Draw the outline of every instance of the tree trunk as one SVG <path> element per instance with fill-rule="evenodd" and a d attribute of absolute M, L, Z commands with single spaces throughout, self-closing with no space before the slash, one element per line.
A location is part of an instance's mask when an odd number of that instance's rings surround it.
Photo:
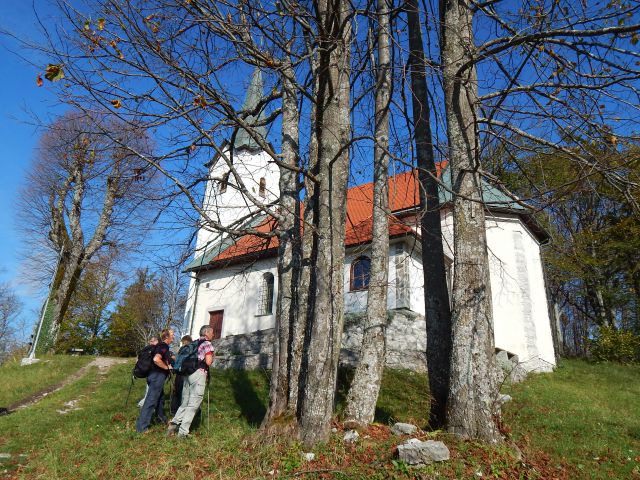
<path fill-rule="evenodd" d="M 454 279 L 453 286 L 451 378 L 447 415 L 448 430 L 463 437 L 495 442 L 501 439 L 493 418 L 497 391 L 495 368 L 491 295 L 486 238 L 484 206 L 482 202 L 478 134 L 475 122 L 476 115 L 477 85 L 474 67 L 461 68 L 472 61 L 474 48 L 472 23 L 474 6 L 467 0 L 443 0 L 441 4 L 442 26 L 442 57 L 445 106 L 454 199 Z"/>
<path fill-rule="evenodd" d="M 378 64 L 375 105 L 375 119 L 374 172 L 372 225 L 371 264 L 366 314 L 362 344 L 354 377 L 348 395 L 345 419 L 360 426 L 368 425 L 373 421 L 384 367 L 386 340 L 388 272 L 389 260 L 389 239 L 388 222 L 389 202 L 388 181 L 389 159 L 388 153 L 389 145 L 389 105 L 391 88 L 389 10 L 388 0 L 378 0 L 377 12 L 378 22 Z"/>
<path fill-rule="evenodd" d="M 446 421 L 446 409 L 449 392 L 449 385 L 451 346 L 451 318 L 444 252 L 442 238 L 437 174 L 430 121 L 421 26 L 417 0 L 408 0 L 406 6 L 409 35 L 413 117 L 417 164 L 420 182 L 421 228 L 421 245 L 424 281 L 425 312 L 427 336 L 427 364 L 431 399 L 430 418 L 430 426 L 435 429 L 444 428 Z"/>
<path fill-rule="evenodd" d="M 552 307 L 551 324 L 552 340 L 554 345 L 554 349 L 556 361 L 565 355 L 564 348 L 564 340 L 562 331 L 561 320 L 561 314 L 560 309 L 557 302 L 554 301 Z"/>
<path fill-rule="evenodd" d="M 316 8 L 322 31 L 319 48 L 320 54 L 315 134 L 318 140 L 318 182 L 314 195 L 317 200 L 315 207 L 316 251 L 315 267 L 311 273 L 311 288 L 315 291 L 314 298 L 310 300 L 306 334 L 307 338 L 306 381 L 300 411 L 300 437 L 306 449 L 328 438 L 334 402 L 337 371 L 343 325 L 344 298 L 343 294 L 344 246 L 346 215 L 346 195 L 349 166 L 348 146 L 350 137 L 350 31 L 347 3 L 321 1 Z"/>
<path fill-rule="evenodd" d="M 280 205 L 280 218 L 278 227 L 281 231 L 279 239 L 278 274 L 278 294 L 276 310 L 276 340 L 274 344 L 273 359 L 268 410 L 262 426 L 272 430 L 276 428 L 279 433 L 290 428 L 296 429 L 297 378 L 299 374 L 299 362 L 292 364 L 293 355 L 292 348 L 294 344 L 292 335 L 298 322 L 299 314 L 297 307 L 297 290 L 300 273 L 300 217 L 298 183 L 297 174 L 293 169 L 298 166 L 299 152 L 299 117 L 297 105 L 297 93 L 293 84 L 294 72 L 288 57 L 283 68 L 282 132 L 282 162 L 292 168 L 281 168 L 279 184 L 281 194 Z"/>

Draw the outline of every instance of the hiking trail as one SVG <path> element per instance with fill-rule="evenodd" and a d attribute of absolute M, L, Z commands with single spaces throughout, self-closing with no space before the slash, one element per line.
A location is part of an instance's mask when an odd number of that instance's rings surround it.
<path fill-rule="evenodd" d="M 93 367 L 98 367 L 98 374 L 102 376 L 106 374 L 113 365 L 126 363 L 132 359 L 125 358 L 104 357 L 96 357 L 95 359 L 72 374 L 59 383 L 47 387 L 31 395 L 12 404 L 7 407 L 7 413 L 26 408 L 35 404 L 47 396 L 60 390 L 66 386 L 80 379 Z M 63 414 L 63 411 L 58 412 Z"/>

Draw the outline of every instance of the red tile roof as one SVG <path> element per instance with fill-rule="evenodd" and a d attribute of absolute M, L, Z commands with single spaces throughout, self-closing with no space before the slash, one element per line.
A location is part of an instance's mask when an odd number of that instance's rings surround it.
<path fill-rule="evenodd" d="M 347 194 L 347 218 L 345 243 L 346 247 L 370 242 L 372 237 L 372 214 L 373 182 L 349 188 Z M 226 263 L 256 256 L 270 256 L 276 254 L 279 242 L 277 237 L 263 238 L 252 234 L 242 236 L 217 256 L 211 260 L 210 264 Z M 416 170 L 411 170 L 389 178 L 389 205 L 392 212 L 399 212 L 412 209 L 419 205 L 419 194 Z M 389 236 L 393 237 L 414 233 L 412 228 L 395 215 L 389 218 Z M 260 232 L 267 233 L 275 228 L 275 221 L 272 217 L 255 227 Z M 442 168 L 438 168 L 439 175 Z"/>

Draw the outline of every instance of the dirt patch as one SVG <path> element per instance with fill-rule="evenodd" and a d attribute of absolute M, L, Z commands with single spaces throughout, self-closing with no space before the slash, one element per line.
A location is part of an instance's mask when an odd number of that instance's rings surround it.
<path fill-rule="evenodd" d="M 106 374 L 113 365 L 125 363 L 130 360 L 125 358 L 103 357 L 96 357 L 93 361 L 88 364 L 69 376 L 63 381 L 57 384 L 49 386 L 19 401 L 12 404 L 7 407 L 7 413 L 28 407 L 38 402 L 50 394 L 55 392 L 76 381 L 82 377 L 93 367 L 98 367 L 100 376 Z"/>

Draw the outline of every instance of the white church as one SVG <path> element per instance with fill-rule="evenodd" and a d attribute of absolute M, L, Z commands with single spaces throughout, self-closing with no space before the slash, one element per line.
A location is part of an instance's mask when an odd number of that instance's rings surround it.
<path fill-rule="evenodd" d="M 185 332 L 195 337 L 203 324 L 211 324 L 214 329 L 219 351 L 231 358 L 227 365 L 248 368 L 268 366 L 275 323 L 275 301 L 278 292 L 277 271 L 277 239 L 268 240 L 249 235 L 234 238 L 208 228 L 203 220 L 198 231 L 194 258 L 185 269 L 191 276 L 185 319 Z M 483 194 L 487 209 L 487 242 L 489 251 L 495 346 L 497 351 L 517 360 L 526 371 L 549 371 L 556 365 L 540 247 L 548 241 L 548 236 L 523 207 L 496 188 L 485 183 Z M 393 176 L 389 180 L 390 207 L 393 214 L 389 232 L 390 240 L 387 343 L 387 366 L 425 370 L 426 330 L 424 316 L 425 308 L 419 232 L 416 215 L 420 206 L 416 171 L 406 171 Z M 344 274 L 345 326 L 342 361 L 354 361 L 362 334 L 361 321 L 367 304 L 372 214 L 372 183 L 349 188 L 347 199 L 346 257 Z M 269 229 L 269 222 L 234 186 L 235 180 L 223 158 L 216 157 L 207 166 L 209 173 L 203 208 L 209 217 L 227 226 L 240 221 L 259 229 Z M 278 168 L 245 131 L 239 130 L 233 142 L 223 145 L 223 152 L 233 151 L 233 166 L 253 196 L 267 203 L 278 200 Z M 444 188 L 441 194 L 441 221 L 450 289 L 454 256 L 451 196 Z M 255 70 L 245 101 L 245 109 L 254 109 L 263 93 L 260 72 Z M 443 183 L 450 181 L 446 167 L 441 173 Z"/>

